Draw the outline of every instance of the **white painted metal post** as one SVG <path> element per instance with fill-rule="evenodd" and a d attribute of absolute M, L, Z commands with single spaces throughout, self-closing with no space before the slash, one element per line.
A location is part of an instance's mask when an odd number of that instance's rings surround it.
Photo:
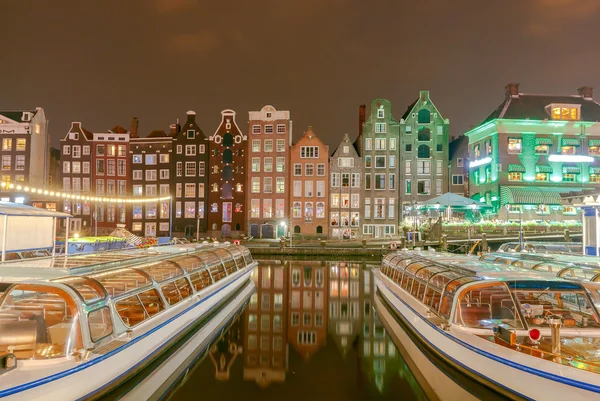
<path fill-rule="evenodd" d="M 66 224 L 65 241 L 65 255 L 68 255 L 68 242 L 69 234 L 70 222 L 70 218 L 69 216 L 66 220 Z"/>
<path fill-rule="evenodd" d="M 53 228 L 52 232 L 53 238 L 53 243 L 52 254 L 53 258 L 55 256 L 56 242 L 56 230 L 57 224 L 56 226 L 57 221 L 57 217 L 53 217 Z"/>
<path fill-rule="evenodd" d="M 2 248 L 2 253 L 1 260 L 3 263 L 6 259 L 6 252 L 7 232 L 7 228 L 8 216 L 6 215 L 4 215 L 4 226 Z"/>

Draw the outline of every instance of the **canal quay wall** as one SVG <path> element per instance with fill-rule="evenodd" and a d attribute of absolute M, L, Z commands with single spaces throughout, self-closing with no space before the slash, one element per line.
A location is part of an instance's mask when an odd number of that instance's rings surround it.
<path fill-rule="evenodd" d="M 296 256 L 310 256 L 317 257 L 321 256 L 326 257 L 357 257 L 380 258 L 393 251 L 389 249 L 375 248 L 344 248 L 322 247 L 254 247 L 248 246 L 248 248 L 254 257 L 261 255 Z"/>

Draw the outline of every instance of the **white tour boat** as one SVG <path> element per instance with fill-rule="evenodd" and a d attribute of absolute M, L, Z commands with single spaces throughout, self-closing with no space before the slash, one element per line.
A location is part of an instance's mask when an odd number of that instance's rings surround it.
<path fill-rule="evenodd" d="M 168 349 L 197 327 L 201 319 L 218 310 L 246 284 L 257 263 L 245 247 L 232 245 L 216 246 L 185 245 L 158 247 L 153 250 L 139 250 L 37 259 L 0 264 L 0 282 L 13 284 L 7 287 L 0 301 L 0 399 L 29 400 L 60 400 L 96 398 L 106 394 L 165 354 Z M 162 372 L 158 377 L 169 377 L 168 372 Z"/>
<path fill-rule="evenodd" d="M 374 271 L 376 285 L 381 295 L 395 313 L 423 344 L 460 371 L 507 396 L 518 399 L 553 400 L 585 400 L 600 399 L 600 316 L 597 308 L 600 304 L 600 285 L 590 282 L 578 282 L 557 278 L 555 274 L 507 265 L 487 263 L 464 256 L 433 252 L 401 251 L 386 255 L 380 268 Z"/>

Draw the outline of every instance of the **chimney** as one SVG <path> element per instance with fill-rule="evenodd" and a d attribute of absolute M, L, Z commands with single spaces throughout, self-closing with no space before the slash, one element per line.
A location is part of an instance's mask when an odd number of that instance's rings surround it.
<path fill-rule="evenodd" d="M 579 96 L 580 96 L 586 100 L 592 100 L 593 98 L 593 87 L 585 86 L 581 86 L 583 87 L 578 88 L 578 92 Z"/>
<path fill-rule="evenodd" d="M 363 123 L 365 122 L 366 118 L 366 106 L 367 105 L 363 104 L 359 106 L 359 126 L 358 135 L 361 136 L 363 131 Z"/>
<path fill-rule="evenodd" d="M 169 126 L 170 130 L 170 136 L 175 136 L 177 134 L 178 130 L 178 125 L 176 124 L 172 124 Z"/>
<path fill-rule="evenodd" d="M 139 121 L 137 117 L 133 117 L 132 120 L 130 130 L 130 137 L 133 138 L 138 138 L 138 131 Z"/>
<path fill-rule="evenodd" d="M 518 98 L 519 96 L 519 83 L 510 83 L 505 87 L 506 93 L 506 97 L 509 98 Z"/>

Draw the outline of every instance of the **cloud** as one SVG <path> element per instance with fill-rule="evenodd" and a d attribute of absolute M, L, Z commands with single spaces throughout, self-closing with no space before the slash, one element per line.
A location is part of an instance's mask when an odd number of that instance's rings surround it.
<path fill-rule="evenodd" d="M 192 8 L 198 4 L 197 0 L 153 0 L 154 8 L 157 13 L 162 14 L 172 13 Z"/>
<path fill-rule="evenodd" d="M 525 28 L 526 32 L 533 36 L 538 37 L 545 38 L 551 35 L 564 30 L 566 26 L 575 22 L 591 19 L 597 16 L 600 11 L 600 1 L 596 0 L 529 0 L 529 6 L 530 14 Z"/>
<path fill-rule="evenodd" d="M 193 33 L 175 34 L 169 37 L 167 45 L 170 50 L 181 53 L 190 52 L 201 52 L 210 50 L 219 44 L 220 41 L 218 36 L 212 32 L 204 31 L 205 32 Z"/>

